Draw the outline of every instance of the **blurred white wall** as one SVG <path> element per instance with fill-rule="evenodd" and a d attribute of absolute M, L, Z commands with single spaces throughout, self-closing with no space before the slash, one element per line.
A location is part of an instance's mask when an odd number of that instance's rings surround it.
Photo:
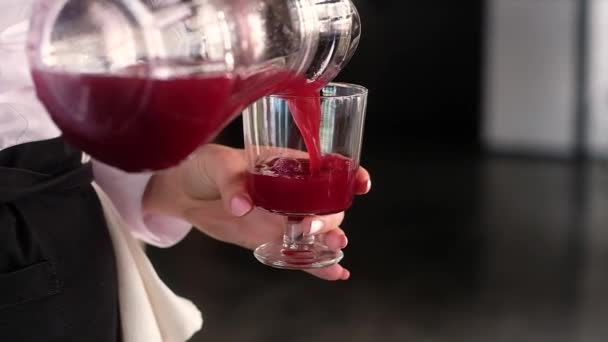
<path fill-rule="evenodd" d="M 608 0 L 592 0 L 590 7 L 590 21 L 589 26 L 590 30 L 589 73 L 589 95 L 587 99 L 589 108 L 588 137 L 587 143 L 590 152 L 595 156 L 608 157 Z"/>
<path fill-rule="evenodd" d="M 489 0 L 487 9 L 486 61 L 484 105 L 483 138 L 489 150 L 532 154 L 569 155 L 575 145 L 576 71 L 576 36 L 577 15 L 576 0 Z M 608 19 L 601 24 L 608 29 Z M 603 62 L 608 68 L 608 59 L 604 58 Z M 608 46 L 607 35 L 603 45 Z"/>

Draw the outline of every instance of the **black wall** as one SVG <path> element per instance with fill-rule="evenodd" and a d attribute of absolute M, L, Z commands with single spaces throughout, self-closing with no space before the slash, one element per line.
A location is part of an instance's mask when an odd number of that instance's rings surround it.
<path fill-rule="evenodd" d="M 482 0 L 456 1 L 442 0 L 420 1 L 389 1 L 355 0 L 363 21 L 363 39 L 356 55 L 338 79 L 363 84 L 370 89 L 366 142 L 368 146 L 417 142 L 476 148 L 479 144 L 481 71 L 482 67 L 482 24 L 483 13 Z"/>
<path fill-rule="evenodd" d="M 477 151 L 479 147 L 480 107 L 483 29 L 483 0 L 454 1 L 444 0 L 418 1 L 354 0 L 363 21 L 363 37 L 358 50 L 350 63 L 337 80 L 361 84 L 370 89 L 370 95 L 365 140 L 365 153 L 374 153 L 416 150 L 423 146 Z M 240 120 L 236 121 L 222 135 L 220 142 L 238 145 L 241 140 Z"/>

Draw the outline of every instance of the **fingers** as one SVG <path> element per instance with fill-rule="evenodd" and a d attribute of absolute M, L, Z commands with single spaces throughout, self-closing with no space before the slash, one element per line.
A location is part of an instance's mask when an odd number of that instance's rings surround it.
<path fill-rule="evenodd" d="M 198 164 L 199 172 L 204 179 L 218 191 L 225 209 L 229 213 L 236 217 L 241 217 L 249 213 L 254 207 L 253 202 L 246 189 L 246 182 L 247 162 L 246 157 L 243 151 L 217 145 L 208 145 L 199 151 Z"/>
<path fill-rule="evenodd" d="M 347 280 L 350 278 L 350 272 L 339 264 L 337 264 L 321 269 L 307 270 L 307 272 L 319 278 L 330 281 Z M 343 230 L 339 228 L 335 228 L 325 234 L 318 237 L 332 250 L 340 250 L 346 248 L 348 244 L 348 240 Z"/>
<path fill-rule="evenodd" d="M 344 212 L 339 213 L 331 215 L 323 216 L 319 216 L 309 217 L 305 218 L 301 224 L 304 229 L 305 233 L 309 235 L 315 235 L 324 234 L 332 230 L 337 228 L 342 222 L 344 218 Z"/>
<path fill-rule="evenodd" d="M 322 238 L 323 242 L 332 250 L 336 251 L 341 250 L 347 247 L 349 242 L 347 237 L 343 230 L 339 228 L 337 228 L 325 234 Z"/>
<path fill-rule="evenodd" d="M 361 166 L 357 172 L 355 182 L 355 193 L 359 195 L 367 194 L 371 189 L 372 184 L 371 182 L 371 178 L 369 172 L 364 168 L 362 167 Z"/>
<path fill-rule="evenodd" d="M 350 278 L 350 271 L 338 264 L 324 268 L 311 270 L 307 270 L 306 272 L 312 275 L 322 279 L 330 281 L 347 280 Z"/>

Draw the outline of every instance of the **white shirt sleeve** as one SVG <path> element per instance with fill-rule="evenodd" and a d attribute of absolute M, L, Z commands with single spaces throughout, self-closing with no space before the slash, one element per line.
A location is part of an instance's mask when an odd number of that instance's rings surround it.
<path fill-rule="evenodd" d="M 96 182 L 108 195 L 112 200 L 121 215 L 131 228 L 134 236 L 150 244 L 160 247 L 169 247 L 180 241 L 188 234 L 192 227 L 189 223 L 175 218 L 149 213 L 144 213 L 142 206 L 142 200 L 148 182 L 152 175 L 151 173 L 141 174 L 129 174 L 117 169 L 97 161 L 93 161 L 93 168 Z"/>

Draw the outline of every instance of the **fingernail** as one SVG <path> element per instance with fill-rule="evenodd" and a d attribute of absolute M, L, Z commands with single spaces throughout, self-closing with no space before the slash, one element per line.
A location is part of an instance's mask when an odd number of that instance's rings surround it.
<path fill-rule="evenodd" d="M 348 280 L 350 277 L 350 272 L 348 270 L 344 269 L 342 275 L 341 279 L 344 280 Z"/>
<path fill-rule="evenodd" d="M 234 216 L 241 217 L 245 215 L 253 209 L 252 205 L 250 201 L 247 197 L 240 195 L 236 196 L 232 199 L 230 204 L 232 213 Z"/>
<path fill-rule="evenodd" d="M 342 249 L 348 246 L 348 238 L 344 235 L 342 235 L 340 242 L 340 248 Z"/>
<path fill-rule="evenodd" d="M 321 221 L 319 220 L 315 220 L 311 223 L 310 234 L 310 235 L 314 235 L 320 232 L 324 225 L 325 224 Z"/>
<path fill-rule="evenodd" d="M 372 186 L 372 184 L 371 180 L 368 179 L 366 189 L 366 193 L 370 191 Z"/>

